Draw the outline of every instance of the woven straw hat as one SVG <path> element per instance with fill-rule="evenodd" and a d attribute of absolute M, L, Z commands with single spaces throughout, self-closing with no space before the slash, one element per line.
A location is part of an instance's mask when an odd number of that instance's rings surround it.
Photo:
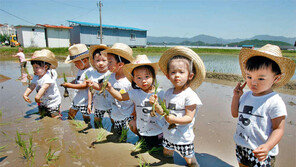
<path fill-rule="evenodd" d="M 30 59 L 26 59 L 26 61 L 43 61 L 48 63 L 51 64 L 50 68 L 54 69 L 58 67 L 58 61 L 55 57 L 54 53 L 47 49 L 43 49 L 39 51 L 35 51 Z"/>
<path fill-rule="evenodd" d="M 78 60 L 85 59 L 83 58 L 89 57 L 89 53 L 88 49 L 85 44 L 76 44 L 69 47 L 68 51 L 69 49 L 69 54 L 65 61 L 65 63 L 70 63 L 74 62 Z"/>
<path fill-rule="evenodd" d="M 239 58 L 239 62 L 243 78 L 245 78 L 246 77 L 245 70 L 247 60 L 252 57 L 257 56 L 261 56 L 266 57 L 274 61 L 278 64 L 281 71 L 281 77 L 278 81 L 278 82 L 273 85 L 272 88 L 275 88 L 280 87 L 284 85 L 291 79 L 294 74 L 295 68 L 295 62 L 289 58 L 283 57 L 281 51 L 279 47 L 275 45 L 268 44 L 257 50 L 250 49 L 248 48 L 244 48 L 240 51 Z"/>
<path fill-rule="evenodd" d="M 146 55 L 137 55 L 136 59 L 131 62 L 131 63 L 126 65 L 123 67 L 123 71 L 127 79 L 131 82 L 132 82 L 132 77 L 133 79 L 132 72 L 136 67 L 147 65 L 148 65 L 152 67 L 154 70 L 156 75 L 158 68 L 158 63 L 151 63 L 151 62 Z"/>
<path fill-rule="evenodd" d="M 127 45 L 122 43 L 115 43 L 112 47 L 103 51 L 102 50 L 102 54 L 106 54 L 111 53 L 117 55 L 126 59 L 130 61 L 131 63 L 134 60 L 133 53 L 132 49 Z"/>
<path fill-rule="evenodd" d="M 93 53 L 97 50 L 105 50 L 109 48 L 110 47 L 105 46 L 107 45 L 101 44 L 99 45 L 94 45 L 90 46 L 89 53 L 90 62 L 93 68 L 94 67 L 95 68 L 94 60 L 93 55 Z"/>
<path fill-rule="evenodd" d="M 196 70 L 196 74 L 195 74 L 193 79 L 190 84 L 190 86 L 192 89 L 196 89 L 197 88 L 201 85 L 205 78 L 206 74 L 206 72 L 204 64 L 201 58 L 192 50 L 186 47 L 182 46 L 175 46 L 177 47 L 173 47 L 164 52 L 159 61 L 159 66 L 162 72 L 166 75 L 168 74 L 167 69 L 168 61 L 175 56 L 182 56 L 187 57 L 190 61 L 191 59 Z"/>

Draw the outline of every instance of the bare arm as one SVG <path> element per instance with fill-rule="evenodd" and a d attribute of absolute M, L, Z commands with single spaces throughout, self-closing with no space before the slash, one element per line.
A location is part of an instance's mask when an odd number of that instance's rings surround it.
<path fill-rule="evenodd" d="M 88 87 L 88 85 L 86 81 L 84 81 L 84 82 L 80 84 L 76 84 L 72 83 L 73 81 L 70 83 L 69 82 L 61 84 L 61 86 L 68 87 L 66 88 L 79 89 L 84 89 Z"/>
<path fill-rule="evenodd" d="M 266 155 L 267 157 L 269 151 L 274 148 L 274 146 L 278 144 L 279 143 L 281 139 L 284 134 L 285 122 L 285 116 L 280 116 L 282 117 L 279 117 L 272 119 L 272 124 L 273 130 L 267 141 L 263 144 L 256 148 L 253 152 L 255 156 L 256 157 L 260 160 L 258 161 L 263 161 L 266 159 Z"/>
<path fill-rule="evenodd" d="M 130 99 L 129 96 L 129 94 L 127 92 L 122 94 L 118 91 L 113 88 L 109 82 L 106 87 L 106 88 L 111 95 L 116 99 L 120 101 L 126 101 Z"/>
<path fill-rule="evenodd" d="M 166 121 L 171 124 L 175 123 L 176 124 L 187 124 L 191 122 L 192 122 L 193 119 L 196 111 L 196 104 L 192 104 L 194 105 L 186 106 L 185 109 L 185 114 L 184 116 L 179 118 L 173 115 L 171 115 L 165 116 Z"/>
<path fill-rule="evenodd" d="M 39 103 L 43 102 L 41 100 L 41 98 L 49 87 L 51 85 L 48 83 L 44 84 L 43 84 L 41 88 L 38 92 L 35 97 L 35 101 L 38 103 Z"/>
<path fill-rule="evenodd" d="M 92 111 L 91 107 L 93 96 L 89 88 L 88 93 L 88 108 L 87 109 L 89 115 Z"/>
<path fill-rule="evenodd" d="M 246 81 L 242 86 L 241 83 L 238 83 L 233 92 L 233 96 L 231 106 L 231 113 L 234 118 L 237 118 L 238 117 L 239 101 L 240 97 L 242 96 L 244 87 L 246 86 Z"/>
<path fill-rule="evenodd" d="M 31 83 L 24 93 L 23 96 L 24 100 L 29 103 L 31 103 L 31 101 L 28 96 L 31 94 L 34 89 L 35 89 L 36 85 Z"/>

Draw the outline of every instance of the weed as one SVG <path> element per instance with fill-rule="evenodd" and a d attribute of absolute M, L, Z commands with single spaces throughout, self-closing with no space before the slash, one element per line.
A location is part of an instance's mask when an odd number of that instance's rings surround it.
<path fill-rule="evenodd" d="M 56 152 L 58 152 L 53 150 L 52 152 L 51 146 L 50 146 L 48 151 L 45 156 L 46 160 L 46 163 L 49 164 L 50 164 L 57 160 L 59 156 L 55 155 Z"/>
<path fill-rule="evenodd" d="M 128 127 L 123 127 L 122 130 L 121 135 L 119 141 L 122 142 L 126 142 L 127 138 L 127 134 L 129 129 Z"/>

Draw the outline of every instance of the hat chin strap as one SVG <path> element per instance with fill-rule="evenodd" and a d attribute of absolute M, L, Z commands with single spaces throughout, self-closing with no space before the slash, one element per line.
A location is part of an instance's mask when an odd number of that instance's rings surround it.
<path fill-rule="evenodd" d="M 80 59 L 81 63 L 82 61 L 83 67 L 85 67 L 85 63 Z"/>

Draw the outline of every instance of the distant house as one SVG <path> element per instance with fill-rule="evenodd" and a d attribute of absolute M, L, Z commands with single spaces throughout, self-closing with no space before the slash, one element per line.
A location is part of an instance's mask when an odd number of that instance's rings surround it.
<path fill-rule="evenodd" d="M 0 24 L 0 34 L 3 35 L 14 35 L 16 30 L 15 29 L 13 25 L 4 24 Z"/>
<path fill-rule="evenodd" d="M 108 25 L 102 25 L 102 31 L 103 33 L 102 38 L 103 44 L 110 45 L 112 45 L 117 42 L 124 43 L 132 47 L 138 47 L 136 46 L 145 47 L 147 42 L 147 30 L 137 28 Z M 70 23 L 70 27 L 74 28 L 70 30 L 70 38 L 71 44 L 80 43 L 82 43 L 88 45 L 93 45 L 100 44 L 100 24 L 83 22 L 73 21 L 67 21 Z"/>
<path fill-rule="evenodd" d="M 70 43 L 70 34 L 69 30 L 73 28 L 72 27 L 62 26 L 57 26 L 45 24 L 46 25 L 37 24 L 34 26 L 20 25 L 16 26 L 18 42 L 20 42 L 21 46 L 26 47 L 51 47 L 49 48 L 58 47 L 69 47 Z"/>
<path fill-rule="evenodd" d="M 19 25 L 15 27 L 17 32 L 17 39 L 21 46 L 26 47 L 46 47 L 45 30 L 46 29 L 42 26 L 37 26 L 39 25 L 33 26 L 23 25 Z"/>

